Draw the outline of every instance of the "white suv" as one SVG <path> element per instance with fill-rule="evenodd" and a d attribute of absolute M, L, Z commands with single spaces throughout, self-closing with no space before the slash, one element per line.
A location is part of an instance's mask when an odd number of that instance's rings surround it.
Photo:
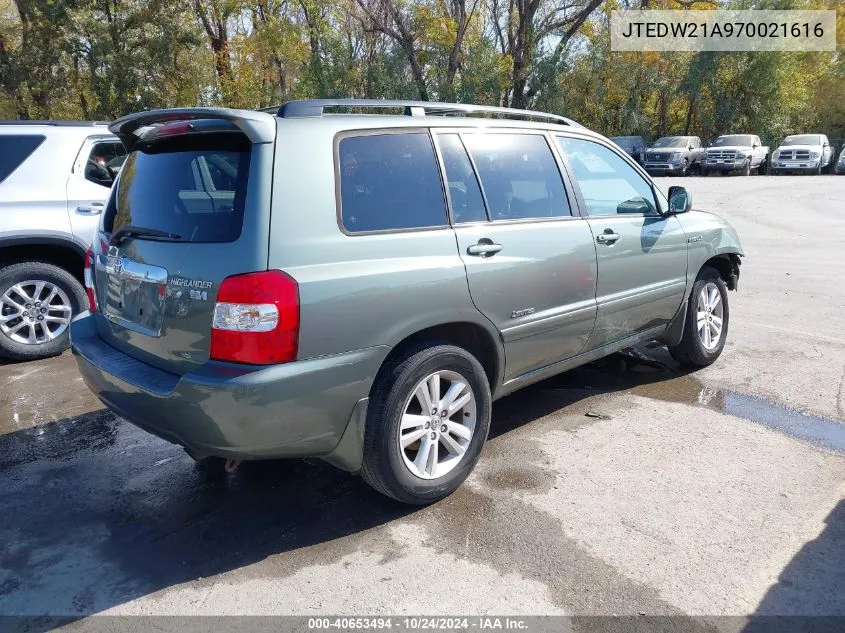
<path fill-rule="evenodd" d="M 86 293 L 82 285 L 85 257 L 115 176 L 126 155 L 122 144 L 104 125 L 86 122 L 1 121 L 0 126 L 0 356 L 12 360 L 29 360 L 58 354 L 69 346 L 68 327 L 71 317 L 87 305 Z"/>

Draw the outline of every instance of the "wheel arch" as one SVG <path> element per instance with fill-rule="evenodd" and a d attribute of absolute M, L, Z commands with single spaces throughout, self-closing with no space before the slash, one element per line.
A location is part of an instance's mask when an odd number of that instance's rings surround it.
<path fill-rule="evenodd" d="M 84 247 L 72 240 L 56 237 L 9 237 L 0 239 L 0 267 L 21 261 L 39 261 L 55 265 L 66 270 L 83 283 L 84 266 L 86 251 Z"/>
<path fill-rule="evenodd" d="M 476 357 L 484 369 L 492 393 L 496 393 L 504 368 L 504 354 L 500 341 L 489 329 L 475 322 L 459 321 L 444 323 L 432 326 L 413 332 L 394 345 L 380 367 L 377 377 L 393 360 L 406 354 L 411 350 L 427 342 L 434 344 L 450 344 L 464 349 Z"/>
<path fill-rule="evenodd" d="M 737 290 L 739 278 L 741 262 L 741 256 L 737 253 L 727 252 L 716 255 L 705 261 L 699 270 L 708 267 L 715 269 L 725 282 L 728 290 Z"/>
<path fill-rule="evenodd" d="M 738 289 L 739 270 L 741 263 L 741 256 L 736 252 L 725 252 L 711 257 L 702 264 L 696 272 L 696 280 L 704 268 L 713 268 L 724 281 L 729 291 Z M 689 294 L 693 285 L 691 283 L 681 305 L 660 339 L 662 343 L 669 345 L 678 345 L 683 337 L 687 316 L 689 300 Z"/>

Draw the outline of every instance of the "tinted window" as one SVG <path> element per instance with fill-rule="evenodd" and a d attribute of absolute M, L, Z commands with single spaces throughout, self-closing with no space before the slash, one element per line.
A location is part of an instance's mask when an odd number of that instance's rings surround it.
<path fill-rule="evenodd" d="M 126 157 L 126 152 L 121 142 L 113 141 L 97 142 L 92 148 L 87 159 L 84 171 L 84 176 L 88 180 L 107 187 L 111 186 Z"/>
<path fill-rule="evenodd" d="M 0 182 L 4 181 L 9 175 L 23 163 L 26 159 L 46 138 L 41 135 L 2 135 L 0 138 Z"/>
<path fill-rule="evenodd" d="M 437 137 L 443 160 L 446 178 L 451 200 L 454 219 L 456 223 L 483 221 L 488 220 L 481 191 L 470 160 L 458 134 L 444 134 Z"/>
<path fill-rule="evenodd" d="M 630 151 L 635 148 L 636 140 L 632 137 L 612 137 L 609 139 L 622 148 Z"/>
<path fill-rule="evenodd" d="M 796 135 L 786 137 L 783 143 L 784 146 L 793 145 L 822 145 L 822 137 L 815 135 Z"/>
<path fill-rule="evenodd" d="M 749 135 L 727 135 L 725 136 L 721 136 L 716 139 L 713 144 L 714 147 L 725 146 L 730 146 L 751 147 L 754 141 L 754 137 Z"/>
<path fill-rule="evenodd" d="M 587 214 L 592 216 L 622 213 L 656 213 L 655 199 L 650 186 L 624 159 L 609 149 L 595 142 L 572 138 L 558 137 L 558 141 L 572 168 L 583 196 Z"/>
<path fill-rule="evenodd" d="M 439 171 L 428 132 L 368 135 L 343 138 L 339 144 L 339 159 L 342 221 L 346 231 L 353 232 L 431 227 L 447 225 L 447 217 Z"/>
<path fill-rule="evenodd" d="M 689 141 L 688 137 L 663 137 L 654 142 L 653 147 L 656 148 L 682 148 L 687 147 Z"/>
<path fill-rule="evenodd" d="M 538 135 L 516 134 L 467 134 L 463 138 L 476 166 L 487 201 L 491 219 L 513 219 L 546 218 L 572 215 L 558 168 L 545 138 Z"/>
<path fill-rule="evenodd" d="M 241 234 L 250 158 L 248 143 L 230 143 L 228 149 L 185 149 L 181 151 L 158 152 L 150 148 L 132 152 L 123 163 L 115 194 L 111 197 L 104 219 L 104 231 L 111 232 L 128 225 L 175 233 L 184 241 L 201 242 L 226 242 L 236 240 Z"/>

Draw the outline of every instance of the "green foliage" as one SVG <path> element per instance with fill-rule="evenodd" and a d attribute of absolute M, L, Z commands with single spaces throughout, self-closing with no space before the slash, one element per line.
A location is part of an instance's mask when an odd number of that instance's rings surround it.
<path fill-rule="evenodd" d="M 708 138 L 727 132 L 754 132 L 773 144 L 788 133 L 818 131 L 845 138 L 845 57 L 840 53 L 620 53 L 609 50 L 609 11 L 642 4 L 633 0 L 512 0 L 62 0 L 0 0 L 0 117 L 111 119 L 132 111 L 160 107 L 215 105 L 249 108 L 272 106 L 290 98 L 327 97 L 421 98 L 532 107 L 565 114 L 608 135 L 639 134 L 648 137 L 684 132 Z M 835 8 L 840 12 L 839 41 L 845 41 L 845 7 L 840 0 L 701 0 L 693 8 Z M 649 0 L 649 8 L 681 8 L 690 2 Z"/>

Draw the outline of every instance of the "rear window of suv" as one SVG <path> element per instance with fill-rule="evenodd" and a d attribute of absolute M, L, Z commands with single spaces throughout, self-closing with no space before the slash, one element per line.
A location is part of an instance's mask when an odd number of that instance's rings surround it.
<path fill-rule="evenodd" d="M 341 217 L 344 229 L 349 233 L 438 227 L 447 225 L 446 207 L 439 171 L 430 137 L 427 131 L 420 132 L 369 134 L 342 138 L 338 145 Z"/>
<path fill-rule="evenodd" d="M 46 137 L 42 135 L 0 135 L 0 184 L 19 167 L 44 141 Z"/>
<path fill-rule="evenodd" d="M 205 136 L 194 141 L 187 140 L 177 144 L 169 142 L 161 152 L 153 145 L 132 152 L 123 163 L 115 192 L 111 197 L 104 218 L 104 230 L 110 234 L 124 226 L 131 226 L 162 231 L 179 236 L 179 241 L 198 242 L 229 242 L 237 240 L 241 234 L 250 161 L 250 146 L 248 141 L 225 139 L 215 142 L 214 137 Z"/>

